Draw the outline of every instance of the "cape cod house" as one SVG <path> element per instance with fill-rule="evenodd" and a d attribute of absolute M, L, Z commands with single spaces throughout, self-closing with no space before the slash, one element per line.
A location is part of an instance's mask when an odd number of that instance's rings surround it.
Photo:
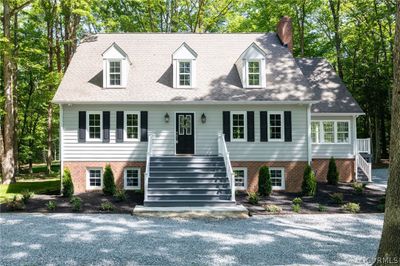
<path fill-rule="evenodd" d="M 311 164 L 319 181 L 326 180 L 329 157 L 335 157 L 342 182 L 364 178 L 371 179 L 370 166 L 361 153 L 369 153 L 369 140 L 357 140 L 356 118 L 364 113 L 325 58 L 297 58 L 292 57 L 292 31 L 290 18 L 284 17 L 278 25 L 277 33 L 215 34 L 164 34 L 148 33 L 100 34 L 82 39 L 53 100 L 60 106 L 61 165 L 71 171 L 76 193 L 102 189 L 103 168 L 108 162 L 111 166 L 118 186 L 125 189 L 144 189 L 146 206 L 199 205 L 231 203 L 235 201 L 235 189 L 257 191 L 259 168 L 264 165 L 270 166 L 273 190 L 300 191 L 305 165 Z"/>

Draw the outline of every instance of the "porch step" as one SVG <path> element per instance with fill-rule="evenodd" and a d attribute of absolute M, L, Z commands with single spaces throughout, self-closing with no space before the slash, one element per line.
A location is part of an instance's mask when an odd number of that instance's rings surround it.
<path fill-rule="evenodd" d="M 219 201 L 211 200 L 160 200 L 147 200 L 144 205 L 144 206 L 149 207 L 197 207 L 220 206 L 218 207 L 227 206 L 234 206 L 235 202 L 228 200 L 217 200 Z"/>
<path fill-rule="evenodd" d="M 359 166 L 357 169 L 357 181 L 362 182 L 369 182 L 369 180 L 367 176 Z"/>
<path fill-rule="evenodd" d="M 229 183 L 228 182 L 220 183 L 200 182 L 181 182 L 177 183 L 153 182 L 149 182 L 148 186 L 149 190 L 150 188 L 155 189 L 161 188 L 170 189 L 229 189 L 230 187 Z"/>

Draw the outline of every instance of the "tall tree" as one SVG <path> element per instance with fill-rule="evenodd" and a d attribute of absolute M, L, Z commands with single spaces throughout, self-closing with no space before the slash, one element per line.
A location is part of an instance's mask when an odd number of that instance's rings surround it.
<path fill-rule="evenodd" d="M 376 265 L 383 265 L 390 264 L 395 259 L 399 260 L 400 256 L 400 202 L 400 138 L 396 137 L 392 137 L 390 143 L 390 168 L 386 199 L 385 215 L 382 235 L 377 256 Z M 392 107 L 391 130 L 391 136 L 400 136 L 400 0 L 397 0 L 397 5 L 396 28 L 394 46 L 394 82 L 392 96 Z"/>
<path fill-rule="evenodd" d="M 342 78 L 343 78 L 343 74 L 342 55 L 342 40 L 340 30 L 340 18 L 341 0 L 329 0 L 329 4 L 333 21 L 334 29 L 334 38 L 336 53 L 337 67 L 338 75 Z"/>

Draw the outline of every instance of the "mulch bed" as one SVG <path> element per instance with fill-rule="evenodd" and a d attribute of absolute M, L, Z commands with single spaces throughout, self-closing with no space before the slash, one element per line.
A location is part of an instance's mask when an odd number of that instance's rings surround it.
<path fill-rule="evenodd" d="M 283 211 L 279 214 L 294 214 L 292 207 L 292 200 L 297 197 L 301 197 L 303 201 L 300 213 L 311 214 L 309 213 L 346 213 L 341 206 L 346 203 L 351 202 L 360 204 L 360 213 L 376 213 L 383 212 L 380 205 L 382 199 L 385 195 L 385 192 L 380 190 L 376 190 L 366 187 L 361 195 L 355 191 L 351 184 L 347 184 L 329 185 L 325 183 L 318 183 L 318 190 L 315 197 L 303 197 L 300 193 L 274 192 L 268 197 L 263 197 L 257 205 L 251 205 L 247 199 L 247 194 L 241 193 L 236 196 L 236 201 L 249 209 L 250 214 L 258 214 L 262 215 L 273 214 L 277 214 L 265 211 L 263 205 L 275 205 L 281 207 Z M 343 193 L 343 204 L 338 204 L 333 201 L 330 195 L 334 193 Z M 322 212 L 318 209 L 320 204 L 324 206 L 325 210 Z"/>
<path fill-rule="evenodd" d="M 80 213 L 127 213 L 131 214 L 133 209 L 137 205 L 143 205 L 143 194 L 139 192 L 127 191 L 126 193 L 127 197 L 126 201 L 119 202 L 113 196 L 106 196 L 101 192 L 90 192 L 76 195 L 82 199 L 82 205 Z M 57 195 L 34 195 L 27 203 L 24 210 L 13 212 L 29 212 L 52 213 L 69 213 L 73 212 L 72 207 L 70 203 L 70 199 Z M 114 205 L 114 211 L 104 211 L 100 210 L 101 203 L 105 202 L 108 201 Z M 49 211 L 45 205 L 50 201 L 55 201 L 57 205 L 56 211 Z M 1 212 L 9 211 L 5 203 L 2 203 L 0 207 Z"/>

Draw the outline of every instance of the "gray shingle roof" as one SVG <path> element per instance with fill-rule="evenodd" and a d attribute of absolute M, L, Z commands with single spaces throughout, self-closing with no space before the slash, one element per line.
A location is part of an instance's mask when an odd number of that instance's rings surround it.
<path fill-rule="evenodd" d="M 340 77 L 336 73 L 333 68 L 326 59 L 320 58 L 298 58 L 296 61 L 303 73 L 310 83 L 314 93 L 314 99 L 319 100 L 319 102 L 312 105 L 312 113 L 363 113 L 363 111 L 347 89 Z"/>
<path fill-rule="evenodd" d="M 150 101 L 155 102 L 178 101 L 308 101 L 313 100 L 313 92 L 308 82 L 301 72 L 287 48 L 283 47 L 275 33 L 237 34 L 179 34 L 136 33 L 132 34 L 99 34 L 82 41 L 77 50 L 68 68 L 53 100 L 56 103 L 82 103 L 143 102 Z M 266 54 L 266 71 L 267 89 L 243 89 L 237 70 L 234 64 L 239 57 L 253 42 L 260 46 Z M 102 53 L 114 42 L 123 49 L 129 56 L 132 63 L 129 70 L 127 88 L 121 89 L 102 89 Z M 184 41 L 198 54 L 197 61 L 197 88 L 187 89 L 172 88 L 172 54 Z"/>

